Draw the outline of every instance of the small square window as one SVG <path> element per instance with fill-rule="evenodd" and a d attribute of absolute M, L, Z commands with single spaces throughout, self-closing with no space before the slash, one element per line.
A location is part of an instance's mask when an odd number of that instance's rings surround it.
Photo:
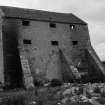
<path fill-rule="evenodd" d="M 31 40 L 24 39 L 23 42 L 25 44 L 31 44 Z"/>
<path fill-rule="evenodd" d="M 51 23 L 48 25 L 52 28 L 56 28 L 56 24 L 55 23 Z"/>
<path fill-rule="evenodd" d="M 58 41 L 51 41 L 51 44 L 54 46 L 58 46 L 59 45 Z"/>
<path fill-rule="evenodd" d="M 23 20 L 22 23 L 22 25 L 27 26 L 29 26 L 30 25 L 30 21 L 27 20 Z"/>
<path fill-rule="evenodd" d="M 75 29 L 75 25 L 70 25 L 70 29 L 73 30 Z"/>
<path fill-rule="evenodd" d="M 73 46 L 74 45 L 78 45 L 78 41 L 72 41 Z"/>

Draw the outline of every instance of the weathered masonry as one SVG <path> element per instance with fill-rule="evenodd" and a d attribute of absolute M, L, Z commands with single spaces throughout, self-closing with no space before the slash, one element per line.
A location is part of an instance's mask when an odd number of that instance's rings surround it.
<path fill-rule="evenodd" d="M 72 14 L 56 13 L 37 10 L 25 9 L 20 8 L 10 7 L 1 6 L 0 9 L 0 80 L 2 84 L 3 82 L 5 86 L 17 87 L 21 87 L 25 84 L 28 88 L 28 85 L 34 81 L 38 80 L 39 81 L 43 81 L 43 82 L 47 80 L 57 79 L 65 82 L 69 82 L 74 80 L 79 79 L 90 81 L 95 80 L 104 80 L 105 76 L 105 70 L 93 48 L 92 48 L 89 36 L 88 28 L 87 23 L 86 23 L 74 15 Z"/>

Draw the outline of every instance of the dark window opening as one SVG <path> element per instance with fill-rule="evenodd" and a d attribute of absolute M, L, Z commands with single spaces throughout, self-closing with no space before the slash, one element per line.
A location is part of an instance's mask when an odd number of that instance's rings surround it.
<path fill-rule="evenodd" d="M 74 45 L 77 45 L 78 43 L 78 41 L 72 41 L 73 46 Z"/>
<path fill-rule="evenodd" d="M 31 40 L 24 39 L 23 42 L 25 44 L 31 44 Z"/>
<path fill-rule="evenodd" d="M 51 28 L 56 28 L 56 24 L 55 23 L 51 23 L 49 24 Z"/>
<path fill-rule="evenodd" d="M 22 25 L 27 26 L 29 26 L 30 25 L 30 21 L 27 20 L 23 20 L 22 23 Z"/>
<path fill-rule="evenodd" d="M 54 46 L 58 46 L 59 45 L 58 41 L 51 41 L 51 44 Z"/>
<path fill-rule="evenodd" d="M 70 25 L 70 29 L 73 30 L 75 29 L 75 25 Z"/>

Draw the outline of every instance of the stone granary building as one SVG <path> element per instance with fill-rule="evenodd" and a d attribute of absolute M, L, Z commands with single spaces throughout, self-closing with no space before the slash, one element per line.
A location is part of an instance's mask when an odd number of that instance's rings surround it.
<path fill-rule="evenodd" d="M 84 76 L 87 81 L 98 80 L 104 80 L 105 74 L 104 68 L 99 58 L 95 52 L 91 45 L 88 29 L 88 27 L 87 23 L 77 17 L 73 14 L 59 13 L 51 12 L 36 10 L 27 9 L 11 7 L 1 6 L 0 9 L 0 81 L 6 86 L 16 87 L 20 87 L 24 85 L 24 83 L 27 88 L 30 84 L 32 85 L 34 81 L 39 80 L 37 81 L 42 81 L 44 82 L 49 80 L 50 81 L 53 79 L 57 79 L 64 82 L 71 82 L 71 81 L 79 79 L 84 80 Z"/>

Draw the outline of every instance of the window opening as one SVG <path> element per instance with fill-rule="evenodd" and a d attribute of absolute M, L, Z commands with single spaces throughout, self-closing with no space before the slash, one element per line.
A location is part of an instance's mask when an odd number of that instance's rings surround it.
<path fill-rule="evenodd" d="M 25 44 L 31 44 L 31 40 L 24 39 L 23 42 Z"/>
<path fill-rule="evenodd" d="M 70 25 L 70 29 L 73 30 L 75 29 L 75 25 Z"/>
<path fill-rule="evenodd" d="M 77 45 L 78 43 L 78 41 L 72 41 L 73 46 L 74 45 Z"/>
<path fill-rule="evenodd" d="M 31 21 L 25 20 L 23 20 L 22 23 L 22 25 L 27 26 L 29 26 L 30 22 Z"/>
<path fill-rule="evenodd" d="M 54 46 L 58 46 L 59 45 L 58 41 L 51 41 L 51 44 Z"/>
<path fill-rule="evenodd" d="M 52 28 L 56 28 L 56 24 L 55 23 L 51 23 L 48 25 Z"/>

